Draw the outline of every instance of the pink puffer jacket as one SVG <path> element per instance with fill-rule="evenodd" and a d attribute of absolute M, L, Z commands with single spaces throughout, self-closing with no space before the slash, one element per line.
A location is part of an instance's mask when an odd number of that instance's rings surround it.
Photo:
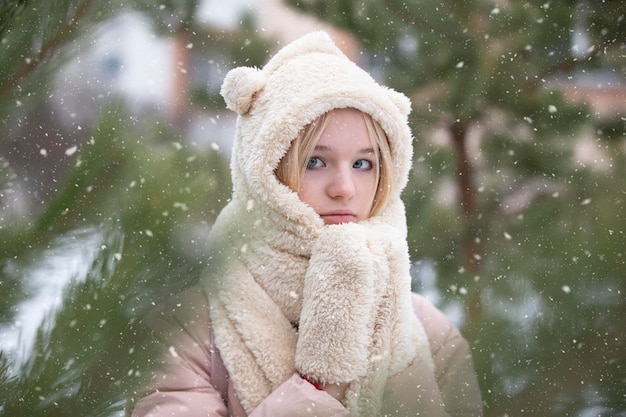
<path fill-rule="evenodd" d="M 153 326 L 163 348 L 163 369 L 156 373 L 144 396 L 135 403 L 132 417 L 207 417 L 246 416 L 220 357 L 213 344 L 206 297 L 199 289 L 193 292 L 189 291 L 175 300 L 171 308 L 166 308 L 154 316 Z M 445 315 L 420 295 L 413 294 L 413 306 L 427 333 L 435 367 L 434 373 L 418 360 L 408 368 L 388 379 L 384 396 L 384 414 L 392 416 L 462 416 L 473 417 L 482 415 L 482 402 L 471 356 L 467 342 Z M 349 416 L 348 410 L 338 401 L 325 392 L 319 390 L 295 374 L 269 396 L 251 413 L 250 417 Z"/>

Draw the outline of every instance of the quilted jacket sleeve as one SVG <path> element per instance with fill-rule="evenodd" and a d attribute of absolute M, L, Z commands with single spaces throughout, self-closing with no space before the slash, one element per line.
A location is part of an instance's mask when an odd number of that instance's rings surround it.
<path fill-rule="evenodd" d="M 246 416 L 237 398 L 218 353 L 213 351 L 207 301 L 201 290 L 195 289 L 177 297 L 173 301 L 153 315 L 150 320 L 150 327 L 154 329 L 156 341 L 162 353 L 159 357 L 160 362 L 147 389 L 133 406 L 132 417 L 207 417 Z M 290 379 L 284 382 L 251 413 L 250 417 L 279 417 L 283 416 L 296 417 L 348 417 L 349 413 L 341 403 L 325 392 L 318 391 L 313 385 L 294 374 Z"/>
<path fill-rule="evenodd" d="M 131 417 L 167 417 L 184 416 L 188 417 L 229 416 L 220 392 L 213 387 L 212 379 L 220 377 L 212 372 L 211 337 L 206 299 L 201 290 L 187 292 L 178 296 L 164 307 L 159 309 L 149 320 L 149 325 L 153 330 L 159 351 L 158 359 L 152 379 L 143 396 L 135 404 Z"/>
<path fill-rule="evenodd" d="M 413 293 L 414 309 L 421 320 L 428 335 L 430 347 L 435 367 L 435 378 L 445 409 L 445 415 L 456 417 L 479 417 L 483 415 L 483 405 L 479 386 L 469 345 L 459 331 L 447 317 L 422 296 Z"/>

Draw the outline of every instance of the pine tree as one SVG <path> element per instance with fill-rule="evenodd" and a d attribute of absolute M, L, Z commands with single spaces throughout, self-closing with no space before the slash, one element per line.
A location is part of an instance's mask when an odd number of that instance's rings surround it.
<path fill-rule="evenodd" d="M 31 346 L 26 344 L 23 351 L 0 351 L 0 416 L 121 415 L 143 386 L 151 368 L 154 340 L 142 319 L 164 299 L 194 283 L 207 266 L 203 240 L 209 226 L 230 195 L 230 177 L 225 156 L 212 148 L 202 152 L 187 140 L 186 128 L 150 109 L 135 113 L 116 97 L 97 105 L 94 120 L 85 125 L 73 124 L 71 134 L 76 136 L 76 145 L 67 143 L 62 135 L 53 135 L 52 117 L 45 121 L 37 118 L 42 107 L 48 116 L 61 112 L 46 102 L 55 91 L 55 75 L 65 63 L 90 47 L 90 34 L 122 11 L 141 10 L 156 23 L 168 11 L 172 16 L 182 10 L 188 11 L 179 18 L 191 21 L 191 13 L 182 0 L 163 8 L 147 9 L 138 2 L 119 4 L 86 0 L 60 0 L 43 2 L 2 2 L 2 15 L 0 61 L 0 107 L 5 115 L 0 124 L 2 163 L 0 239 L 0 312 L 3 337 L 20 327 L 20 308 L 37 312 L 40 307 L 21 304 L 37 294 L 36 287 L 68 278 L 68 284 L 56 295 L 58 302 L 52 311 L 47 311 Z M 14 208 L 19 185 L 36 177 L 38 167 L 54 186 L 47 192 L 32 196 L 37 206 L 24 213 Z M 31 172 L 13 163 L 17 146 L 26 143 L 44 158 L 48 149 L 60 148 L 48 165 L 30 166 Z M 186 32 L 194 45 L 219 45 L 230 63 L 229 46 L 236 36 L 223 36 L 215 43 L 206 29 L 189 24 Z M 203 112 L 216 99 L 195 100 L 182 98 Z M 25 135 L 26 127 L 33 127 L 34 134 Z"/>
<path fill-rule="evenodd" d="M 622 1 L 553 1 L 547 2 L 367 1 L 286 0 L 288 4 L 352 32 L 370 58 L 364 64 L 386 84 L 410 95 L 414 106 L 411 122 L 416 137 L 414 169 L 405 195 L 412 257 L 419 270 L 434 265 L 439 292 L 445 299 L 439 304 L 450 313 L 460 306 L 465 313 L 461 328 L 472 343 L 488 416 L 514 415 L 561 416 L 585 412 L 610 416 L 625 409 L 623 381 L 624 360 L 618 352 L 626 342 L 617 322 L 624 313 L 624 254 L 625 172 L 625 107 L 616 109 L 609 115 L 600 115 L 587 104 L 566 100 L 563 91 L 578 88 L 583 77 L 600 73 L 609 87 L 624 93 L 626 74 L 626 10 Z M 598 165 L 578 157 L 581 142 L 586 143 L 597 156 Z M 584 33 L 583 42 L 572 52 L 573 33 Z"/>

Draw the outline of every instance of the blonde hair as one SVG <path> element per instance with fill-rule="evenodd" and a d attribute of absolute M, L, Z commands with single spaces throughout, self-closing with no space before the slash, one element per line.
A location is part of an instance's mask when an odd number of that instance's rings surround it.
<path fill-rule="evenodd" d="M 279 181 L 286 185 L 295 192 L 299 190 L 301 181 L 306 169 L 307 163 L 329 121 L 331 112 L 327 112 L 305 127 L 292 142 L 291 146 L 276 168 L 275 173 Z M 393 185 L 392 175 L 393 176 L 390 145 L 386 134 L 380 125 L 367 113 L 362 113 L 364 118 L 370 141 L 373 147 L 376 158 L 377 187 L 369 217 L 379 214 L 385 206 L 391 193 Z"/>

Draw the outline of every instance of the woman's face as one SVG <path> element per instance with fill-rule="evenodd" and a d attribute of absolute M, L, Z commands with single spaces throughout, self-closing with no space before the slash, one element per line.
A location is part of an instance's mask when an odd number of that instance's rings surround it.
<path fill-rule="evenodd" d="M 299 198 L 314 209 L 327 224 L 357 222 L 368 218 L 372 207 L 378 181 L 376 155 L 373 148 L 362 113 L 354 109 L 335 109 L 330 113 L 328 123 L 310 157 L 298 191 Z"/>

